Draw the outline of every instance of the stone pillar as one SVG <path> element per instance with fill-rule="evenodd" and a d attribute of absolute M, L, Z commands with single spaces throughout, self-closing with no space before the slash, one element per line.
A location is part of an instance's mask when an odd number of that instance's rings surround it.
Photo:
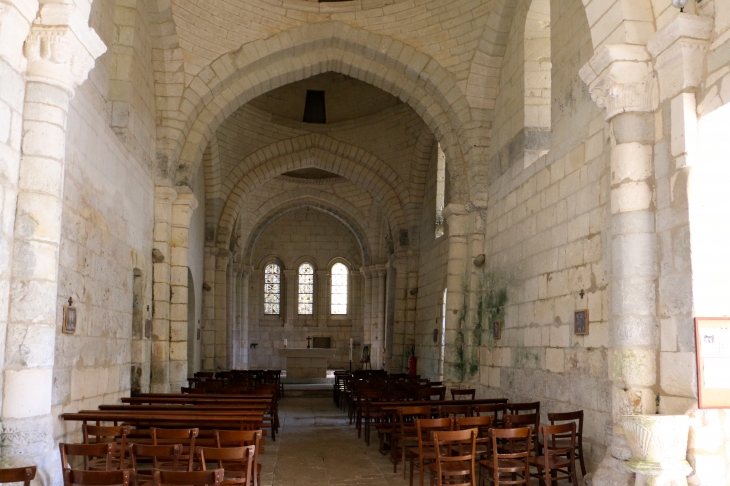
<path fill-rule="evenodd" d="M 468 255 L 468 217 L 465 205 L 450 203 L 443 210 L 444 221 L 448 226 L 448 236 L 449 240 L 446 285 L 448 289 L 446 303 L 446 329 L 444 361 L 444 379 L 448 382 L 452 382 L 460 378 L 455 371 L 455 363 L 449 361 L 450 357 L 456 356 L 455 347 L 458 343 L 456 339 L 459 325 L 460 314 L 464 309 L 465 291 L 464 286 L 465 280 L 466 262 Z"/>
<path fill-rule="evenodd" d="M 250 278 L 252 271 L 252 266 L 245 266 L 242 268 L 241 287 L 241 333 L 240 341 L 241 353 L 240 369 L 249 369 L 249 359 L 248 355 L 249 349 L 249 339 L 248 335 L 249 329 L 249 298 Z"/>
<path fill-rule="evenodd" d="M 395 282 L 388 282 L 388 291 L 386 291 L 387 311 L 393 310 L 392 333 L 392 340 L 386 338 L 387 344 L 391 348 L 389 353 L 391 358 L 388 364 L 388 369 L 402 373 L 406 368 L 407 364 L 405 357 L 409 355 L 411 346 L 413 343 L 412 336 L 408 334 L 406 320 L 406 303 L 408 292 L 408 264 L 406 251 L 399 251 L 391 256 L 390 266 L 393 270 L 388 277 L 395 273 Z M 389 288 L 393 285 L 394 289 Z"/>
<path fill-rule="evenodd" d="M 386 333 L 385 322 L 386 313 L 385 308 L 385 302 L 386 278 L 387 270 L 385 265 L 378 265 L 374 271 L 373 294 L 373 323 L 372 330 L 373 336 L 371 352 L 371 364 L 373 369 L 378 369 L 383 368 L 386 364 L 383 359 L 383 354 L 385 347 L 385 337 Z"/>
<path fill-rule="evenodd" d="M 228 340 L 227 325 L 227 309 L 228 301 L 227 297 L 228 287 L 228 269 L 231 252 L 225 249 L 219 249 L 216 256 L 215 306 L 215 346 L 213 367 L 214 371 L 227 369 L 227 344 Z"/>
<path fill-rule="evenodd" d="M 171 287 L 170 310 L 170 332 L 169 371 L 170 391 L 179 391 L 179 387 L 188 386 L 187 380 L 188 320 L 188 274 L 189 270 L 188 253 L 189 231 L 191 218 L 198 205 L 197 200 L 188 187 L 180 187 L 177 191 L 177 197 L 172 206 L 172 221 L 170 247 L 170 283 Z"/>
<path fill-rule="evenodd" d="M 152 393 L 170 393 L 169 365 L 170 351 L 170 317 L 172 290 L 170 285 L 171 277 L 171 262 L 172 206 L 177 197 L 177 192 L 173 187 L 156 186 L 155 191 L 155 223 L 153 248 L 160 253 L 153 256 L 153 304 L 152 339 L 150 389 Z"/>
<path fill-rule="evenodd" d="M 360 267 L 364 281 L 362 295 L 363 322 L 362 341 L 362 346 L 372 343 L 372 307 L 373 285 L 372 273 L 371 268 L 367 266 Z M 353 355 L 354 366 L 359 362 L 360 356 L 356 359 Z"/>
<path fill-rule="evenodd" d="M 598 105 L 606 108 L 611 130 L 611 187 L 610 192 L 611 306 L 609 318 L 609 376 L 612 382 L 613 436 L 609 449 L 593 479 L 595 486 L 629 484 L 631 475 L 624 466 L 632 456 L 621 422 L 621 415 L 643 415 L 656 413 L 657 363 L 659 343 L 656 288 L 659 274 L 655 214 L 653 147 L 654 139 L 654 111 L 657 106 L 657 89 L 650 55 L 643 46 L 607 46 L 595 54 L 592 60 L 581 71 L 581 75 L 590 87 L 591 96 Z"/>
<path fill-rule="evenodd" d="M 53 446 L 53 420 L 51 416 L 51 401 L 57 316 L 58 260 L 61 232 L 68 104 L 76 86 L 85 80 L 95 61 L 107 48 L 88 24 L 88 12 L 80 11 L 74 4 L 43 4 L 32 24 L 25 45 L 27 63 L 17 201 L 14 225 L 14 244 L 10 258 L 10 291 L 3 374 L 3 393 L 0 435 L 0 466 L 38 465 L 40 478 L 47 482 L 59 478 L 57 452 Z M 22 21 L 11 29 L 4 18 L 0 51 L 18 44 L 17 34 L 27 32 L 27 23 Z M 25 5 L 21 10 L 10 12 L 11 18 L 30 13 Z M 13 88 L 12 80 L 3 78 L 0 82 L 5 87 Z M 81 326 L 92 325 L 79 316 Z M 12 57 L 20 62 L 18 52 Z M 22 88 L 16 94 L 22 97 Z"/>
<path fill-rule="evenodd" d="M 237 324 L 236 313 L 237 308 L 236 293 L 238 266 L 235 262 L 231 261 L 228 266 L 227 271 L 227 297 L 226 320 L 226 332 L 227 336 L 226 343 L 226 369 L 230 370 L 235 367 L 236 353 L 235 341 L 237 332 L 236 325 Z"/>
<path fill-rule="evenodd" d="M 216 259 L 217 249 L 213 247 L 205 247 L 203 300 L 201 348 L 202 368 L 203 371 L 210 371 L 214 370 L 216 317 Z"/>

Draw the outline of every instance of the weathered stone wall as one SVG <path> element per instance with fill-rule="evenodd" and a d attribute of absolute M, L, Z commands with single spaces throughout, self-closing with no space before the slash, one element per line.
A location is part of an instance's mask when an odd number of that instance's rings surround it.
<path fill-rule="evenodd" d="M 550 152 L 527 167 L 518 162 L 489 172 L 493 175 L 486 215 L 486 263 L 482 275 L 467 281 L 471 287 L 463 321 L 464 345 L 452 356 L 447 354 L 446 379 L 459 382 L 459 367 L 465 370 L 465 381 L 478 384 L 480 395 L 509 397 L 511 401 L 542 401 L 542 420 L 547 421 L 546 413 L 579 410 L 585 411 L 584 445 L 589 462 L 596 464 L 602 458 L 608 441 L 605 425 L 610 422 L 611 404 L 607 356 L 608 338 L 607 263 L 609 256 L 605 246 L 607 230 L 606 210 L 608 189 L 608 133 L 604 118 L 590 98 L 576 71 L 592 56 L 589 32 L 581 1 L 552 2 L 552 143 Z M 574 335 L 572 327 L 574 310 L 588 309 L 590 322 L 589 333 L 584 336 Z M 474 330 L 480 315 L 478 311 L 480 297 L 482 301 L 482 346 L 475 346 Z M 500 340 L 491 337 L 491 319 L 504 320 Z M 523 97 L 523 91 L 506 84 L 502 96 L 513 99 Z M 489 299 L 490 291 L 507 290 L 507 305 Z"/>
<path fill-rule="evenodd" d="M 285 369 L 286 365 L 285 359 L 278 356 L 277 349 L 283 346 L 283 340 L 287 338 L 289 347 L 307 347 L 306 336 L 332 337 L 332 346 L 337 349 L 337 355 L 329 361 L 330 368 L 345 368 L 349 366 L 349 338 L 361 341 L 362 325 L 362 276 L 359 272 L 362 262 L 359 246 L 353 235 L 347 228 L 332 217 L 313 208 L 298 210 L 286 215 L 273 222 L 259 237 L 254 248 L 252 260 L 254 267 L 249 286 L 249 343 L 257 343 L 257 348 L 249 350 L 249 364 L 251 368 Z M 329 279 L 327 275 L 331 262 L 336 258 L 345 259 L 351 271 L 348 310 L 347 316 L 332 316 L 328 307 Z M 278 316 L 267 316 L 263 314 L 263 269 L 274 257 L 282 265 L 282 313 Z M 297 314 L 297 276 L 298 266 L 305 261 L 315 266 L 314 314 L 306 316 Z M 355 349 L 355 356 L 360 355 Z"/>
<path fill-rule="evenodd" d="M 124 28 L 115 24 L 115 5 L 109 2 L 94 2 L 90 22 L 107 45 L 119 47 L 120 34 L 131 43 L 129 54 L 136 59 L 127 71 L 113 49 L 100 58 L 87 83 L 79 88 L 69 107 L 62 226 L 58 275 L 57 324 L 52 415 L 56 417 L 63 412 L 94 408 L 101 403 L 113 403 L 130 393 L 131 365 L 133 361 L 140 366 L 142 391 L 149 390 L 150 347 L 142 328 L 134 330 L 133 307 L 138 306 L 141 312 L 141 325 L 152 316 L 152 279 L 153 181 L 150 174 L 151 144 L 150 133 L 154 132 L 154 114 L 133 102 L 130 106 L 130 118 L 147 126 L 148 134 L 143 148 L 129 142 L 113 125 L 114 76 L 125 74 L 128 82 L 127 93 L 132 97 L 151 99 L 147 93 L 152 77 L 151 66 L 139 60 L 151 58 L 151 50 L 144 26 L 146 14 L 142 7 L 134 6 L 126 12 L 135 19 L 135 27 L 123 34 Z M 67 304 L 70 296 L 77 308 L 77 326 L 75 334 L 62 334 L 63 305 Z M 55 418 L 55 440 L 76 440 L 80 425 L 75 422 L 66 423 Z M 134 278 L 141 279 L 139 296 L 134 295 Z"/>
<path fill-rule="evenodd" d="M 53 403 L 55 416 L 62 412 L 93 408 L 102 403 L 114 403 L 118 398 L 129 394 L 133 299 L 132 295 L 133 269 L 140 269 L 143 281 L 143 311 L 145 320 L 152 316 L 147 309 L 152 299 L 151 276 L 152 272 L 151 249 L 153 184 L 146 167 L 131 157 L 82 94 L 72 101 L 69 117 L 69 138 L 75 142 L 68 147 L 64 194 L 63 228 L 60 255 L 56 351 Z M 70 296 L 77 307 L 77 331 L 72 335 L 61 334 L 62 308 Z M 60 440 L 80 426 L 75 422 L 63 424 L 59 422 L 56 438 Z"/>

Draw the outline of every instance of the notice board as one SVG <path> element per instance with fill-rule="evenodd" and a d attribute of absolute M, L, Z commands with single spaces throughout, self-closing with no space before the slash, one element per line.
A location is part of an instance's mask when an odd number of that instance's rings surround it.
<path fill-rule="evenodd" d="M 730 318 L 704 318 L 696 317 L 695 322 L 697 357 L 698 388 L 699 398 L 699 408 L 730 408 Z"/>

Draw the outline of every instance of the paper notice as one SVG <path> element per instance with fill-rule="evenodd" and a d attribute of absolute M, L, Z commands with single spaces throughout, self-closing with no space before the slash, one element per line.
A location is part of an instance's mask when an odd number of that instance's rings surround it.
<path fill-rule="evenodd" d="M 730 389 L 730 358 L 703 358 L 703 379 L 705 388 L 720 389 Z"/>
<path fill-rule="evenodd" d="M 730 358 L 730 329 L 724 328 L 710 328 L 701 330 L 700 336 L 701 342 L 701 358 Z"/>

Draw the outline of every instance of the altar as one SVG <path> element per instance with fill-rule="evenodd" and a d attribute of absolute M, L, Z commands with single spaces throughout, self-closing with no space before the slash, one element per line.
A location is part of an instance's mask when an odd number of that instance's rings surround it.
<path fill-rule="evenodd" d="M 278 348 L 278 355 L 286 358 L 286 375 L 287 379 L 296 378 L 326 378 L 328 359 L 335 356 L 336 349 L 332 348 Z"/>

